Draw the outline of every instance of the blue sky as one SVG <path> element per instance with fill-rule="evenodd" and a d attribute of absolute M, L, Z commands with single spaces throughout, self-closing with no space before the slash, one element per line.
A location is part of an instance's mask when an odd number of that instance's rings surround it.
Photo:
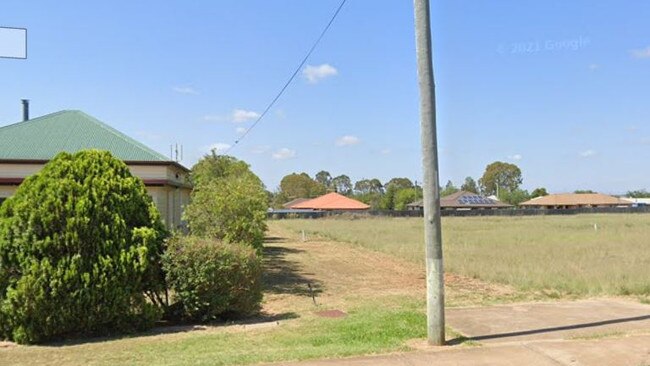
<path fill-rule="evenodd" d="M 437 93 L 441 180 L 460 184 L 465 176 L 479 177 L 488 163 L 498 160 L 516 163 L 523 170 L 524 188 L 546 187 L 551 193 L 590 189 L 612 194 L 650 186 L 650 102 L 650 29 L 647 22 L 650 1 L 490 1 L 448 0 L 431 2 Z M 184 144 L 184 163 L 190 167 L 207 149 L 232 144 L 281 87 L 336 9 L 339 0 L 216 1 L 112 1 L 108 2 L 4 0 L 0 3 L 0 26 L 28 28 L 28 60 L 0 59 L 0 126 L 21 119 L 20 98 L 32 99 L 32 117 L 64 109 L 81 109 L 167 155 L 171 143 Z M 285 174 L 304 171 L 312 175 L 322 169 L 357 179 L 377 177 L 383 181 L 399 175 L 420 181 L 421 167 L 412 1 L 375 1 L 349 0 L 341 14 L 298 77 L 267 116 L 231 153 L 248 162 L 271 190 Z"/>

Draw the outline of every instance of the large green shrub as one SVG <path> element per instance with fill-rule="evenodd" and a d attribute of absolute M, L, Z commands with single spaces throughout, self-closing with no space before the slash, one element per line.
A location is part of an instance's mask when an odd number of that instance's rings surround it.
<path fill-rule="evenodd" d="M 106 151 L 88 150 L 74 154 L 60 153 L 38 173 L 26 179 L 13 196 L 0 207 L 0 334 L 6 338 L 22 343 L 32 343 L 71 335 L 102 334 L 117 331 L 129 331 L 151 325 L 160 315 L 160 311 L 145 294 L 154 299 L 163 286 L 160 258 L 165 232 L 158 213 L 141 180 L 131 175 L 127 166 Z"/>
<path fill-rule="evenodd" d="M 163 265 L 166 275 L 167 284 L 172 292 L 175 303 L 172 308 L 180 309 L 180 314 L 175 314 L 185 320 L 206 321 L 226 317 L 250 315 L 258 311 L 262 297 L 261 288 L 261 259 L 250 246 L 234 243 L 227 244 L 211 239 L 175 236 L 168 243 L 163 259 Z"/>
<path fill-rule="evenodd" d="M 266 215 L 268 204 L 266 193 L 256 180 L 248 174 L 238 176 L 230 176 L 202 183 L 194 188 L 190 205 L 188 205 L 184 213 L 190 230 L 193 235 L 208 238 L 212 238 L 229 242 L 246 243 L 259 250 L 261 249 L 266 227 Z"/>

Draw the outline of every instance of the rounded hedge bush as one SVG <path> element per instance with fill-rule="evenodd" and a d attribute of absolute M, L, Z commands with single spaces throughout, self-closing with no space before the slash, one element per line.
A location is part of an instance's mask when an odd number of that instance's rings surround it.
<path fill-rule="evenodd" d="M 164 280 L 160 266 L 160 258 L 166 233 L 158 212 L 139 178 L 132 176 L 127 166 L 108 152 L 95 150 L 88 150 L 72 154 L 60 153 L 38 173 L 26 179 L 19 187 L 15 195 L 7 200 L 0 209 L 0 332 L 2 336 L 20 343 L 31 343 L 69 336 L 104 334 L 120 331 L 131 331 L 149 326 L 160 317 L 161 310 L 147 296 L 153 299 L 164 289 Z"/>
<path fill-rule="evenodd" d="M 262 298 L 261 277 L 261 259 L 250 245 L 231 243 L 223 243 L 217 240 L 194 237 L 175 236 L 169 240 L 163 259 L 163 266 L 166 276 L 166 281 L 173 295 L 173 308 L 178 310 L 175 316 L 184 320 L 205 322 L 209 320 L 248 316 L 258 312 Z"/>

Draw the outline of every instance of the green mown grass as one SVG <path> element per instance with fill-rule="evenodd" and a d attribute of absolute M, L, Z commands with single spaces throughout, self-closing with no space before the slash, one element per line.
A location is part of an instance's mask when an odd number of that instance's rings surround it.
<path fill-rule="evenodd" d="M 23 365 L 75 365 L 79 364 L 106 365 L 124 364 L 135 365 L 234 365 L 319 358 L 331 358 L 355 355 L 407 350 L 406 340 L 425 337 L 426 321 L 421 304 L 411 300 L 405 300 L 401 305 L 385 307 L 378 303 L 368 303 L 355 308 L 344 318 L 323 318 L 312 316 L 264 329 L 235 332 L 220 332 L 212 330 L 154 336 L 146 336 L 108 340 L 97 340 L 77 345 L 35 346 L 0 349 L 0 364 Z"/>
<path fill-rule="evenodd" d="M 541 291 L 551 297 L 570 295 L 584 296 L 593 295 L 634 295 L 644 298 L 650 296 L 650 214 L 602 214 L 594 215 L 520 217 L 446 217 L 442 220 L 445 270 L 451 272 L 488 281 L 510 285 L 522 291 Z M 366 248 L 394 255 L 416 263 L 424 263 L 422 218 L 330 218 L 314 220 L 285 220 L 271 221 L 269 225 L 298 233 L 303 230 L 310 236 L 318 236 L 337 241 L 347 242 Z"/>

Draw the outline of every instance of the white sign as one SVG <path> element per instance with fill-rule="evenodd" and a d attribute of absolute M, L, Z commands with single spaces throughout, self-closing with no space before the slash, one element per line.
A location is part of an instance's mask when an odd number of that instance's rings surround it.
<path fill-rule="evenodd" d="M 0 27 L 0 58 L 10 58 L 27 59 L 27 30 L 23 28 Z"/>

